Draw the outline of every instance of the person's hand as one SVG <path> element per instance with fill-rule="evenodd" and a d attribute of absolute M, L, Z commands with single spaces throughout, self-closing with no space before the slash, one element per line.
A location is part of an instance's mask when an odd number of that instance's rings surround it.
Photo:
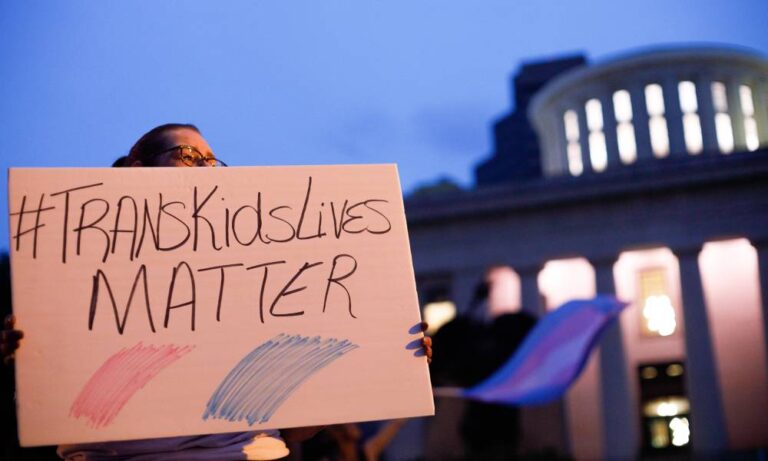
<path fill-rule="evenodd" d="M 19 342 L 23 336 L 23 332 L 14 329 L 15 323 L 15 318 L 12 314 L 8 314 L 4 320 L 4 328 L 0 333 L 0 352 L 2 356 L 3 363 L 6 365 L 12 364 L 14 360 L 14 354 L 19 346 Z"/>
<path fill-rule="evenodd" d="M 433 355 L 432 346 L 432 341 L 431 337 L 425 335 L 422 339 L 421 343 L 424 354 L 427 358 L 428 365 L 432 362 L 432 353 Z M 420 327 L 421 332 L 426 332 L 429 326 L 427 322 L 421 322 Z"/>

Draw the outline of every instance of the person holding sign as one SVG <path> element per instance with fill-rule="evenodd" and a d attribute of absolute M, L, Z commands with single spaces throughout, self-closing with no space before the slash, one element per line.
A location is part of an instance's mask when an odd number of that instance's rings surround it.
<path fill-rule="evenodd" d="M 126 460 L 234 460 L 238 459 L 257 460 L 269 460 L 282 458 L 288 455 L 288 450 L 284 441 L 299 441 L 313 436 L 322 427 L 308 427 L 278 430 L 245 432 L 97 443 L 59 446 L 58 453 L 63 459 L 80 461 L 121 459 Z M 192 167 L 201 166 L 218 167 L 227 165 L 214 156 L 209 145 L 195 126 L 184 124 L 166 124 L 154 128 L 141 137 L 132 148 L 123 162 L 116 162 L 115 166 L 140 167 Z M 15 330 L 13 318 L 6 320 L 0 343 L 4 363 L 10 363 L 23 335 L 21 331 Z M 431 340 L 425 336 L 420 343 L 424 355 L 431 361 Z M 423 324 L 419 331 L 423 331 L 427 328 Z"/>

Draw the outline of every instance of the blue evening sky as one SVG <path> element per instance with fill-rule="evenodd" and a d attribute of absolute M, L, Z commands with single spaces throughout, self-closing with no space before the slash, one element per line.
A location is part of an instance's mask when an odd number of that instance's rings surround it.
<path fill-rule="evenodd" d="M 199 125 L 217 155 L 232 165 L 398 163 L 405 192 L 444 175 L 464 185 L 472 184 L 472 167 L 491 152 L 491 122 L 511 108 L 510 77 L 523 61 L 585 51 L 591 60 L 600 60 L 641 47 L 670 44 L 715 43 L 748 47 L 768 56 L 768 0 L 700 0 L 586 1 L 522 0 L 474 1 L 366 0 L 130 1 L 70 0 L 66 1 L 2 0 L 0 4 L 0 166 L 107 166 L 148 129 L 165 122 L 190 122 Z M 0 249 L 7 248 L 7 201 L 3 198 L 0 219 Z M 6 192 L 6 174 L 1 174 L 0 188 Z"/>

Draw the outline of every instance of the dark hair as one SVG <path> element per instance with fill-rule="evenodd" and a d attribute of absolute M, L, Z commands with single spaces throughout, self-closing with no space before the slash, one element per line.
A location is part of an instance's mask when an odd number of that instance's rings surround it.
<path fill-rule="evenodd" d="M 127 162 L 127 156 L 121 156 L 115 160 L 111 166 L 112 167 L 125 167 Z"/>
<path fill-rule="evenodd" d="M 166 132 L 178 129 L 190 129 L 200 134 L 200 130 L 195 125 L 189 124 L 170 123 L 155 127 L 143 135 L 131 148 L 128 154 L 126 163 L 129 165 L 138 160 L 145 166 L 155 166 L 155 160 L 154 156 L 159 152 L 166 148 L 164 136 Z"/>

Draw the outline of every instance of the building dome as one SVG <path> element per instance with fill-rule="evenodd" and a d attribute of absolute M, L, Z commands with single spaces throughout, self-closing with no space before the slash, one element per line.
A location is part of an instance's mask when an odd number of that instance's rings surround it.
<path fill-rule="evenodd" d="M 741 151 L 752 151 L 768 144 L 768 59 L 758 54 L 737 49 L 707 47 L 698 48 L 655 49 L 591 65 L 581 66 L 561 74 L 548 82 L 533 98 L 528 108 L 528 116 L 538 135 L 543 175 L 549 177 L 567 175 L 599 174 L 605 171 L 673 157 L 723 155 Z"/>

